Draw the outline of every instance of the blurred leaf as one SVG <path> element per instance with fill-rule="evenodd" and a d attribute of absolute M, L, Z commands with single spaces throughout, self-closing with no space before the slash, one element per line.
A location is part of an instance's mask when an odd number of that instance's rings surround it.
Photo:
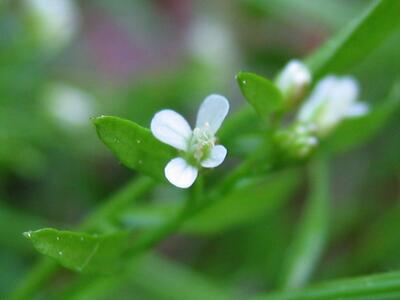
<path fill-rule="evenodd" d="M 398 14 L 400 10 L 400 1 L 396 0 L 381 0 L 377 1 L 373 1 L 371 6 L 361 15 L 321 47 L 314 54 L 309 57 L 307 62 L 313 72 L 314 78 L 317 79 L 329 73 L 339 73 L 347 71 L 349 67 L 353 66 L 364 58 L 372 51 L 380 45 L 392 31 L 398 28 L 400 21 Z"/>
<path fill-rule="evenodd" d="M 382 214 L 377 216 L 376 211 L 366 222 L 363 227 L 363 230 L 357 238 L 354 248 L 349 254 L 346 261 L 346 266 L 351 267 L 352 272 L 365 272 L 374 268 L 382 268 L 398 266 L 400 262 L 399 258 L 400 240 L 400 236 L 397 231 L 392 228 L 400 228 L 400 208 L 398 204 L 397 206 L 389 208 Z"/>
<path fill-rule="evenodd" d="M 224 197 L 219 199 L 214 199 L 215 203 L 211 205 L 187 221 L 183 226 L 182 231 L 190 233 L 199 233 L 204 234 L 215 233 L 223 231 L 258 218 L 275 209 L 284 203 L 291 196 L 298 186 L 300 180 L 297 170 L 291 169 L 267 177 L 263 179 L 253 180 L 249 182 L 242 187 L 239 187 Z"/>
<path fill-rule="evenodd" d="M 257 297 L 254 299 L 261 300 L 329 300 L 337 299 L 346 300 L 376 300 L 399 299 L 400 295 L 400 272 L 393 272 L 391 273 L 373 275 L 362 277 L 337 280 L 320 284 L 313 287 L 272 294 Z"/>
<path fill-rule="evenodd" d="M 104 143 L 125 166 L 132 169 L 137 170 L 160 180 L 164 180 L 164 168 L 168 161 L 174 157 L 174 150 L 169 146 L 158 141 L 148 129 L 142 127 L 131 121 L 111 116 L 102 116 L 95 119 L 94 122 L 99 137 Z"/>
<path fill-rule="evenodd" d="M 184 223 L 181 231 L 187 233 L 194 234 L 213 234 L 227 230 L 246 222 L 256 219 L 274 210 L 279 207 L 291 196 L 298 186 L 300 179 L 296 170 L 292 169 L 261 179 L 260 178 L 250 180 L 227 195 L 221 198 L 213 198 L 213 203 L 194 215 Z M 165 223 L 168 219 L 173 218 L 179 210 L 181 205 L 174 203 L 135 207 L 121 216 L 121 220 L 124 224 L 133 228 L 152 228 L 160 226 Z"/>
<path fill-rule="evenodd" d="M 370 113 L 360 117 L 344 119 L 339 126 L 323 143 L 324 150 L 334 153 L 341 153 L 348 151 L 352 148 L 362 144 L 373 137 L 384 127 L 394 114 L 400 108 L 400 93 L 395 92 L 388 100 L 377 107 L 372 109 Z"/>
<path fill-rule="evenodd" d="M 237 74 L 236 78 L 243 95 L 246 99 L 255 109 L 262 119 L 267 119 L 271 114 L 281 110 L 283 107 L 283 98 L 279 90 L 272 82 L 265 78 L 252 73 L 245 72 L 241 72 Z"/>
<path fill-rule="evenodd" d="M 284 265 L 284 270 L 282 284 L 283 288 L 297 288 L 302 286 L 307 282 L 319 259 L 324 246 L 326 238 L 328 221 L 329 193 L 329 171 L 325 159 L 321 158 L 316 158 L 312 163 L 310 167 L 310 178 L 311 190 L 307 202 L 305 210 L 300 222 L 296 228 L 293 244 L 289 251 L 287 259 Z"/>
<path fill-rule="evenodd" d="M 267 14 L 271 14 L 292 23 L 297 26 L 299 22 L 309 23 L 318 25 L 327 26 L 334 28 L 338 27 L 342 25 L 354 16 L 355 12 L 357 12 L 362 4 L 357 2 L 347 2 L 345 6 L 340 1 L 322 0 L 315 1 L 303 0 L 271 0 L 267 1 L 263 0 L 242 0 L 242 2 L 251 8 L 258 11 L 264 15 Z"/>
<path fill-rule="evenodd" d="M 154 255 L 144 257 L 139 263 L 137 268 L 136 276 L 132 276 L 132 280 L 135 285 L 139 286 L 147 291 L 157 299 L 165 299 L 184 300 L 188 299 L 195 300 L 201 300 L 205 299 L 210 300 L 223 300 L 232 299 L 228 292 L 224 290 L 210 279 L 201 275 L 182 265 L 175 263 Z"/>
<path fill-rule="evenodd" d="M 116 270 L 119 265 L 118 260 L 128 245 L 130 235 L 126 232 L 122 232 L 106 235 L 91 235 L 83 233 L 56 230 L 49 228 L 29 232 L 25 232 L 24 236 L 30 240 L 37 251 L 54 259 L 65 267 L 79 272 L 92 273 L 109 273 Z"/>
<path fill-rule="evenodd" d="M 192 300 L 196 299 L 219 300 L 232 299 L 228 295 L 229 291 L 225 290 L 210 278 L 194 271 L 184 265 L 154 254 L 146 254 L 139 259 L 131 259 L 126 261 L 126 272 L 121 273 L 111 277 L 109 276 L 83 277 L 77 278 L 76 282 L 60 295 L 59 290 L 55 291 L 58 300 L 89 300 L 108 299 L 112 297 L 120 299 L 126 299 L 120 297 L 120 291 L 124 290 L 128 287 L 135 292 L 142 291 L 151 299 L 180 300 L 188 299 Z"/>

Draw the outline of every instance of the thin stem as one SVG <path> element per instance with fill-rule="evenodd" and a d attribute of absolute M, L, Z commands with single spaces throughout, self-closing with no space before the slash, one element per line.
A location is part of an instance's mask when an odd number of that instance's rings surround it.
<path fill-rule="evenodd" d="M 298 226 L 293 243 L 289 250 L 286 262 L 285 261 L 281 288 L 286 289 L 299 288 L 306 284 L 313 272 L 317 264 L 324 249 L 327 237 L 327 233 L 329 209 L 329 168 L 327 158 L 316 157 L 311 162 L 309 168 L 310 190 L 305 209 Z"/>
<path fill-rule="evenodd" d="M 134 241 L 134 245 L 133 249 L 126 255 L 130 258 L 134 257 L 135 255 L 139 254 L 156 245 L 160 242 L 165 239 L 165 237 L 178 230 L 183 223 L 188 218 L 193 214 L 197 213 L 198 209 L 198 202 L 202 199 L 203 193 L 203 186 L 204 184 L 202 175 L 200 174 L 197 179 L 196 182 L 188 194 L 188 197 L 185 202 L 181 209 L 174 218 L 168 221 L 163 225 L 159 228 L 155 230 L 143 235 Z"/>

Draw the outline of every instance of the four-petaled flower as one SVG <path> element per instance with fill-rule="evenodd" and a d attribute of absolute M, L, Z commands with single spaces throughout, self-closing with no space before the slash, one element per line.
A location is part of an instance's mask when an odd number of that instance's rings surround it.
<path fill-rule="evenodd" d="M 301 122 L 315 125 L 316 132 L 320 135 L 325 135 L 331 131 L 335 126 L 341 122 L 344 118 L 361 116 L 367 113 L 369 109 L 367 104 L 362 102 L 357 101 L 359 90 L 357 81 L 351 77 L 345 77 L 327 76 L 319 82 L 308 99 L 303 105 L 299 111 L 298 118 Z"/>
<path fill-rule="evenodd" d="M 187 121 L 179 114 L 172 110 L 163 110 L 155 114 L 151 122 L 151 130 L 154 136 L 162 142 L 172 146 L 177 149 L 182 151 L 182 155 L 171 160 L 165 167 L 165 175 L 169 182 L 180 188 L 187 188 L 191 186 L 197 177 L 199 167 L 214 168 L 221 164 L 224 160 L 228 151 L 223 145 L 216 145 L 216 139 L 215 134 L 221 125 L 229 110 L 229 103 L 226 98 L 220 95 L 212 94 L 205 99 L 198 110 L 196 126 L 193 131 Z"/>

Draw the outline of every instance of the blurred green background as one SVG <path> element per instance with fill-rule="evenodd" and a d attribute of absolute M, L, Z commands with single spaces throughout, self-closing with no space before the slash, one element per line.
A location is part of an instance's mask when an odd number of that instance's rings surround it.
<path fill-rule="evenodd" d="M 0 0 L 0 299 L 4 299 L 39 257 L 21 232 L 45 227 L 72 228 L 136 174 L 122 166 L 98 139 L 90 118 L 99 115 L 114 115 L 133 120 L 147 128 L 154 113 L 163 108 L 172 108 L 193 119 L 198 105 L 209 93 L 220 93 L 229 97 L 234 111 L 245 104 L 233 77 L 240 70 L 252 71 L 272 78 L 290 58 L 306 56 L 360 13 L 371 1 L 321 0 L 219 0 L 193 1 L 183 0 L 55 1 L 45 9 L 48 18 L 44 21 L 39 1 L 19 0 Z M 247 222 L 213 234 L 199 235 L 176 235 L 164 242 L 156 252 L 169 260 L 152 261 L 123 283 L 113 296 L 98 296 L 94 299 L 177 299 L 181 296 L 167 295 L 160 291 L 163 285 L 167 288 L 192 277 L 200 294 L 204 290 L 212 294 L 214 285 L 234 291 L 235 299 L 278 287 L 287 249 L 294 234 L 307 191 L 306 181 L 300 179 L 282 203 Z M 330 219 L 328 244 L 311 282 L 400 269 L 400 172 L 400 151 L 399 110 L 395 115 L 373 139 L 351 151 L 336 155 L 331 162 Z M 377 107 L 400 74 L 400 33 L 399 29 L 361 63 L 346 72 L 359 80 L 362 88 L 361 99 Z M 149 200 L 164 202 L 183 198 L 173 187 L 162 186 L 147 196 Z M 63 286 L 64 277 L 73 276 L 65 273 L 56 280 L 53 289 Z M 104 278 L 104 286 L 111 279 Z M 189 289 L 192 282 L 183 285 Z"/>

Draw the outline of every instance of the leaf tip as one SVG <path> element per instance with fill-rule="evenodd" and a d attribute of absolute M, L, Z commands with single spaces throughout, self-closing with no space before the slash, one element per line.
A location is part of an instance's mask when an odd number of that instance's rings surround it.
<path fill-rule="evenodd" d="M 24 232 L 22 233 L 25 238 L 30 239 L 31 239 L 32 235 L 31 236 L 32 231 L 26 231 L 28 232 Z"/>
<path fill-rule="evenodd" d="M 92 117 L 90 118 L 91 122 L 95 125 L 97 125 L 99 121 L 100 121 L 106 117 L 105 115 L 102 115 L 98 116 Z"/>
<path fill-rule="evenodd" d="M 248 72 L 240 71 L 235 75 L 236 82 L 237 80 L 240 83 L 245 83 L 245 78 L 244 78 L 247 73 Z"/>

